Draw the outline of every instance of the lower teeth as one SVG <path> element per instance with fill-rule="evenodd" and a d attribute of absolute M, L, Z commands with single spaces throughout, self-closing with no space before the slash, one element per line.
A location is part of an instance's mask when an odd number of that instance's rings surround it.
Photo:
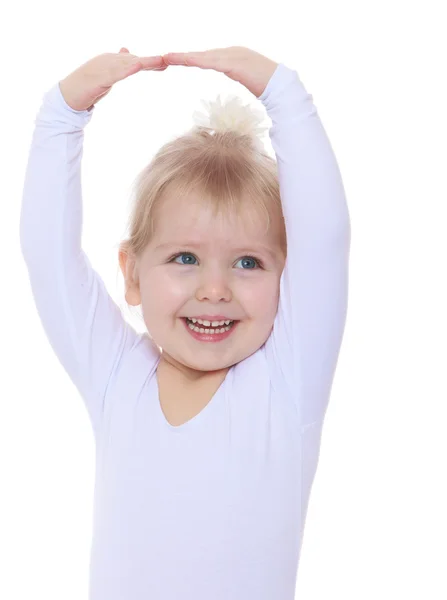
<path fill-rule="evenodd" d="M 198 333 L 203 333 L 212 335 L 218 333 L 223 333 L 227 331 L 233 326 L 234 322 L 227 326 L 220 328 L 200 328 L 196 326 L 187 319 L 186 320 L 189 328 L 194 331 Z"/>

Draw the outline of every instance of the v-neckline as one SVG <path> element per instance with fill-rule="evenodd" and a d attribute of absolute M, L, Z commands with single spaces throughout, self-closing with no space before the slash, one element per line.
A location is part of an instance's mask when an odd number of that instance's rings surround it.
<path fill-rule="evenodd" d="M 171 424 L 167 419 L 162 408 L 160 398 L 160 389 L 157 370 L 161 359 L 161 354 L 155 366 L 154 379 L 156 404 L 156 408 L 159 418 L 163 423 L 165 427 L 174 432 L 179 432 L 197 426 L 214 408 L 218 402 L 220 397 L 224 394 L 224 388 L 226 381 L 229 376 L 232 367 L 229 368 L 224 378 L 213 395 L 204 407 L 195 415 L 183 423 L 176 425 Z"/>

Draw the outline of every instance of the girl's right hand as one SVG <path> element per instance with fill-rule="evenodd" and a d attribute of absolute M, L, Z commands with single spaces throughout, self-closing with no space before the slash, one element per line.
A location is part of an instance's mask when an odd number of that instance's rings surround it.
<path fill-rule="evenodd" d="M 130 54 L 126 48 L 122 48 L 118 54 L 110 53 L 105 53 L 97 56 L 85 63 L 58 83 L 66 103 L 73 109 L 79 111 L 92 109 L 95 103 L 108 94 L 114 83 L 142 70 L 150 70 L 163 71 L 169 66 L 164 63 L 162 56 L 140 57 Z"/>

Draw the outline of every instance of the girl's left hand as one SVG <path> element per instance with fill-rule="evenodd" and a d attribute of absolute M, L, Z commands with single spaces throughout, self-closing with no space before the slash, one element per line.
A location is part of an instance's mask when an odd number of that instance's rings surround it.
<path fill-rule="evenodd" d="M 218 48 L 200 52 L 170 53 L 163 55 L 163 60 L 166 65 L 175 65 L 192 66 L 207 69 L 212 69 L 223 73 L 231 79 L 242 84 L 257 97 L 261 96 L 278 65 L 276 62 L 250 49 L 239 46 L 224 48 Z"/>

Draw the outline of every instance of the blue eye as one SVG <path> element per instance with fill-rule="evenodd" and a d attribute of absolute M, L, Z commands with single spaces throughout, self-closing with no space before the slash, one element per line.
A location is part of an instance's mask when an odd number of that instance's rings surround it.
<path fill-rule="evenodd" d="M 180 256 L 189 256 L 194 258 L 192 254 L 188 253 L 181 253 L 177 255 L 171 260 L 173 261 Z M 187 264 L 189 265 L 193 263 L 189 262 L 183 262 L 180 264 Z M 176 263 L 179 264 L 181 263 Z"/>
<path fill-rule="evenodd" d="M 239 260 L 246 262 L 245 263 L 246 265 L 247 261 L 251 261 L 259 264 L 259 260 L 258 262 L 257 259 L 256 259 L 252 257 L 245 257 Z M 253 269 L 248 269 L 251 270 Z M 245 268 L 244 270 L 246 270 Z"/>
<path fill-rule="evenodd" d="M 260 260 L 253 257 L 247 256 L 239 260 L 246 262 L 244 263 L 247 264 L 247 261 L 251 261 L 255 263 L 257 263 L 262 269 L 262 263 Z M 191 257 L 195 260 L 196 260 L 193 254 L 192 254 L 188 252 L 183 252 L 174 256 L 169 262 L 174 262 L 178 257 L 182 257 L 186 256 Z M 185 263 L 182 259 L 182 262 L 177 264 L 189 265 L 193 265 L 192 261 L 186 262 Z M 251 269 L 242 269 L 245 270 L 254 270 L 253 268 Z"/>

